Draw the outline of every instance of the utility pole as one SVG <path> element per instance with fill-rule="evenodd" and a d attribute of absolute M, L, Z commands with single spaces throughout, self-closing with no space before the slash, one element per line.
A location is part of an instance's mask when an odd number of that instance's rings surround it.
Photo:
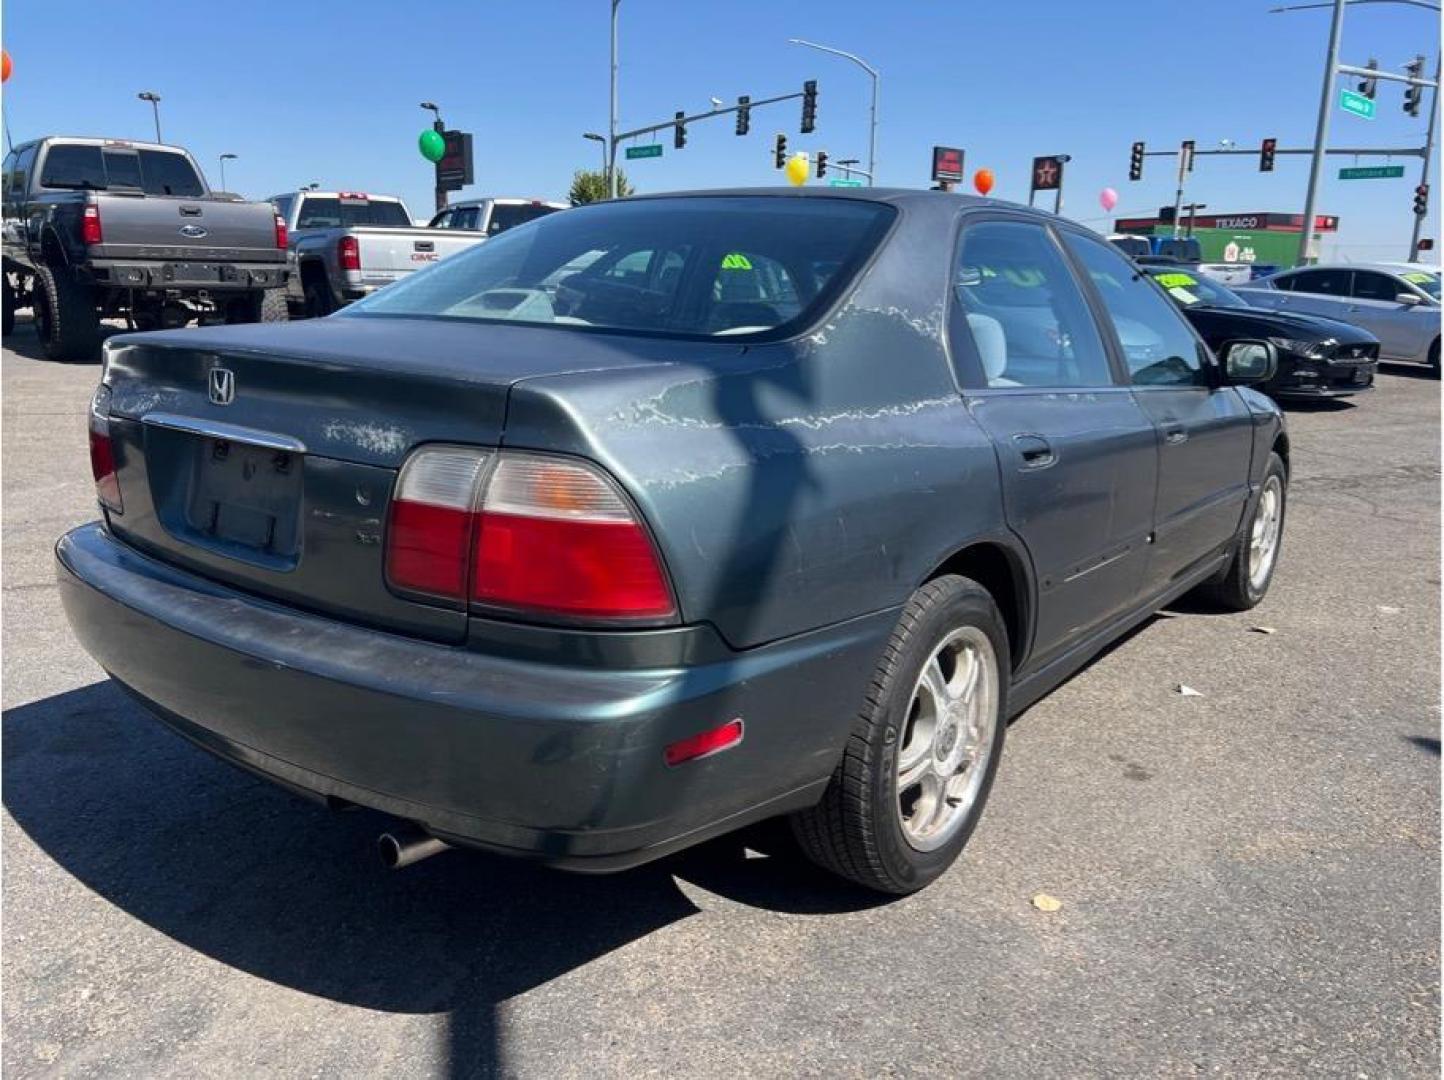
<path fill-rule="evenodd" d="M 441 186 L 438 166 L 433 162 L 433 169 L 436 174 L 434 195 L 435 199 L 435 212 L 439 213 L 445 210 L 448 204 L 448 198 L 446 190 Z M 439 112 L 439 108 L 434 102 L 424 101 L 418 105 L 425 110 L 431 111 L 434 115 L 433 128 L 444 139 L 445 126 Z"/>
<path fill-rule="evenodd" d="M 1435 127 L 1438 121 L 1439 99 L 1439 84 L 1441 76 L 1441 59 L 1436 57 L 1435 84 L 1433 91 L 1419 184 L 1426 186 L 1429 182 L 1431 163 L 1433 153 Z M 1412 229 L 1408 261 L 1417 261 L 1419 240 L 1426 215 L 1415 214 Z"/>
<path fill-rule="evenodd" d="M 1184 190 L 1186 174 L 1192 170 L 1194 151 L 1194 140 L 1186 140 L 1181 145 L 1178 157 L 1177 187 L 1174 207 L 1173 238 L 1178 239 L 1180 235 L 1180 222 L 1183 205 Z"/>

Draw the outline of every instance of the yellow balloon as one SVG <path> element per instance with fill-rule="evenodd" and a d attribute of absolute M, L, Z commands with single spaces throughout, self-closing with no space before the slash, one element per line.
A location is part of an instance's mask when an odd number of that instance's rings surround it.
<path fill-rule="evenodd" d="M 785 174 L 788 181 L 795 186 L 800 186 L 806 183 L 809 173 L 809 159 L 806 153 L 799 152 L 791 157 L 787 162 L 785 168 Z"/>

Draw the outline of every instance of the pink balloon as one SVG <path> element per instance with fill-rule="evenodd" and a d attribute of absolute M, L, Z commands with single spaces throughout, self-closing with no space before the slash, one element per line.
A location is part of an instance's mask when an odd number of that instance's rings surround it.
<path fill-rule="evenodd" d="M 1111 212 L 1118 202 L 1119 196 L 1115 189 L 1109 187 L 1103 189 L 1099 196 L 1099 201 L 1103 209 L 1107 212 Z"/>

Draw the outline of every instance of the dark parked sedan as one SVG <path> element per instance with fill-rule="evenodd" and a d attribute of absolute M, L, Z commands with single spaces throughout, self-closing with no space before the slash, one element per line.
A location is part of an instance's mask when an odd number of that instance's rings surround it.
<path fill-rule="evenodd" d="M 1379 340 L 1366 330 L 1330 319 L 1253 307 L 1225 286 L 1184 268 L 1155 265 L 1143 267 L 1173 299 L 1205 340 L 1214 348 L 1237 338 L 1263 338 L 1274 344 L 1278 359 L 1276 375 L 1256 387 L 1278 399 L 1312 399 L 1346 397 L 1373 389 L 1380 347 Z"/>
<path fill-rule="evenodd" d="M 73 629 L 105 670 L 167 723 L 205 749 L 336 807 L 360 803 L 401 819 L 382 847 L 398 865 L 456 843 L 591 871 L 631 866 L 767 816 L 790 814 L 803 847 L 819 863 L 875 889 L 904 893 L 924 886 L 952 863 L 979 819 L 1001 754 L 1007 721 L 1160 606 L 1195 588 L 1231 609 L 1252 607 L 1268 589 L 1280 547 L 1290 447 L 1277 407 L 1240 383 L 1268 377 L 1273 346 L 1233 341 L 1218 360 L 1159 289 L 1097 235 L 1041 213 L 952 195 L 884 190 L 864 193 L 753 191 L 628 199 L 556 214 L 517 228 L 325 319 L 284 326 L 210 328 L 112 338 L 90 416 L 91 452 L 103 520 L 65 535 L 56 548 L 61 594 Z"/>

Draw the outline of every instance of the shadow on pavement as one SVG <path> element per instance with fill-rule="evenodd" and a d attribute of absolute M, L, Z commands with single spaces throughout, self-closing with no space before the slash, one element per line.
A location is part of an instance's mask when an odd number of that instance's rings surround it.
<path fill-rule="evenodd" d="M 381 870 L 372 845 L 387 819 L 367 811 L 335 814 L 210 758 L 159 725 L 108 682 L 95 684 L 6 711 L 3 718 L 3 803 L 27 835 L 66 871 L 128 914 L 208 957 L 269 981 L 349 1005 L 392 1012 L 447 1015 L 450 1077 L 493 1075 L 503 1058 L 497 1020 L 498 1004 L 697 911 L 673 875 L 745 904 L 818 914 L 871 906 L 886 899 L 849 888 L 803 863 L 784 827 L 772 822 L 626 874 L 593 877 L 565 874 L 522 862 L 469 852 L 448 853 L 396 874 Z"/>
<path fill-rule="evenodd" d="M 1406 740 L 1418 748 L 1432 754 L 1437 757 L 1441 755 L 1441 740 L 1436 737 L 1414 736 L 1408 736 Z"/>

